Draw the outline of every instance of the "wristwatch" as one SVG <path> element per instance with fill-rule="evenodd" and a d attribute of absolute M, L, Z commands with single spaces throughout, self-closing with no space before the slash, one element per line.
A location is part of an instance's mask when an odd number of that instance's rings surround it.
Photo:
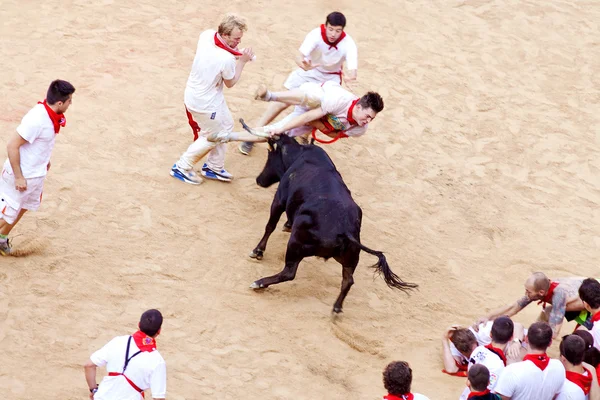
<path fill-rule="evenodd" d="M 98 384 L 95 388 L 89 389 L 90 391 L 90 393 L 95 394 L 98 390 Z"/>

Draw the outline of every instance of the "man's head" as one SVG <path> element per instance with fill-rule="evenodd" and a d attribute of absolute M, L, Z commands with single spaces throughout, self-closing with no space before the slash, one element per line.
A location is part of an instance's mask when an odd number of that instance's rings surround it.
<path fill-rule="evenodd" d="M 468 358 L 471 354 L 478 344 L 477 340 L 475 336 L 471 330 L 465 328 L 455 329 L 450 339 L 458 351 L 463 355 Z"/>
<path fill-rule="evenodd" d="M 55 107 L 58 114 L 62 114 L 66 112 L 72 102 L 72 94 L 76 91 L 72 84 L 66 81 L 62 80 L 54 80 L 50 85 L 47 91 L 46 100 L 47 104 Z"/>
<path fill-rule="evenodd" d="M 491 333 L 491 337 L 493 342 L 499 344 L 505 344 L 512 340 L 514 329 L 514 323 L 508 316 L 502 316 L 495 319 L 492 325 Z"/>
<path fill-rule="evenodd" d="M 333 43 L 337 41 L 341 35 L 345 27 L 346 23 L 346 18 L 342 13 L 338 12 L 331 12 L 326 18 L 325 26 L 327 38 L 329 43 Z"/>
<path fill-rule="evenodd" d="M 600 308 L 600 283 L 596 279 L 590 278 L 586 278 L 582 283 L 578 291 L 579 292 L 579 296 L 583 302 L 586 309 L 591 312 L 593 310 Z"/>
<path fill-rule="evenodd" d="M 525 287 L 526 295 L 529 300 L 533 301 L 540 300 L 546 296 L 550 287 L 550 281 L 545 274 L 540 272 L 536 272 L 529 277 L 525 283 Z"/>
<path fill-rule="evenodd" d="M 553 333 L 552 329 L 548 323 L 541 321 L 532 324 L 528 330 L 527 336 L 527 340 L 529 344 L 531 350 L 537 351 L 541 351 L 545 352 L 552 342 Z"/>
<path fill-rule="evenodd" d="M 218 28 L 218 32 L 221 37 L 226 43 L 230 47 L 235 49 L 241 42 L 243 35 L 247 30 L 247 24 L 244 18 L 235 14 L 227 14 L 223 19 L 220 24 Z"/>
<path fill-rule="evenodd" d="M 565 365 L 569 365 L 578 366 L 583 362 L 586 346 L 584 339 L 577 335 L 572 334 L 565 336 L 561 342 L 559 347 L 560 353 L 560 358 L 561 362 Z"/>
<path fill-rule="evenodd" d="M 162 314 L 157 309 L 151 309 L 144 312 L 141 317 L 138 325 L 140 330 L 147 335 L 151 337 L 157 336 L 160 332 L 163 320 Z"/>
<path fill-rule="evenodd" d="M 467 384 L 472 392 L 480 392 L 485 391 L 489 383 L 490 378 L 490 374 L 488 369 L 485 365 L 481 364 L 475 364 L 470 367 L 468 374 L 468 379 Z"/>
<path fill-rule="evenodd" d="M 407 362 L 401 361 L 395 361 L 388 364 L 383 372 L 383 380 L 384 386 L 388 393 L 397 396 L 410 393 L 412 380 L 412 371 Z"/>
<path fill-rule="evenodd" d="M 377 114 L 383 110 L 384 106 L 383 100 L 379 94 L 375 92 L 368 92 L 359 99 L 352 112 L 352 118 L 357 122 L 359 126 L 363 126 L 370 122 L 375 118 Z"/>

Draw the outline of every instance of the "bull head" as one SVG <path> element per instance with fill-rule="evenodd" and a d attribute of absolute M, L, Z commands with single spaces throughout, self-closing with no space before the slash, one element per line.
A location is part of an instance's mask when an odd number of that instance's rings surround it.
<path fill-rule="evenodd" d="M 256 179 L 257 184 L 262 187 L 266 188 L 280 181 L 284 174 L 291 164 L 299 154 L 301 147 L 294 139 L 286 135 L 280 135 L 282 136 L 268 139 L 268 157 L 265 165 L 262 171 Z"/>

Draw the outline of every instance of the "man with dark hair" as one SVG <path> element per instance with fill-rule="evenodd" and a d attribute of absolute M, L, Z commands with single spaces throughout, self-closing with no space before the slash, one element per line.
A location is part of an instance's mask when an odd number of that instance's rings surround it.
<path fill-rule="evenodd" d="M 565 368 L 566 372 L 566 379 L 556 400 L 588 400 L 598 394 L 598 386 L 597 379 L 594 380 L 595 370 L 584 367 L 583 362 L 584 356 L 586 349 L 586 343 L 580 336 L 572 334 L 564 337 L 560 345 L 560 360 Z"/>
<path fill-rule="evenodd" d="M 514 316 L 532 302 L 536 301 L 543 306 L 543 310 L 540 315 L 539 320 L 548 322 L 552 328 L 554 340 L 558 337 L 564 318 L 568 321 L 575 320 L 578 324 L 583 325 L 590 329 L 591 325 L 589 318 L 589 314 L 585 311 L 583 304 L 578 294 L 578 289 L 584 278 L 582 277 L 572 277 L 555 279 L 551 280 L 543 272 L 536 272 L 531 275 L 525 283 L 525 295 L 515 302 L 495 310 L 476 321 L 474 327 L 485 321 L 492 320 L 501 315 Z"/>
<path fill-rule="evenodd" d="M 444 367 L 443 372 L 453 375 L 457 375 L 466 376 L 466 371 L 468 366 L 468 362 L 472 353 L 478 346 L 478 341 L 474 333 L 470 329 L 454 327 L 447 329 L 442 338 L 442 352 Z"/>
<path fill-rule="evenodd" d="M 343 65 L 346 61 L 348 71 L 345 77 L 346 81 L 356 81 L 358 64 L 357 47 L 352 37 L 345 32 L 346 20 L 345 16 L 339 12 L 332 12 L 327 16 L 324 24 L 308 33 L 305 38 L 297 53 L 295 61 L 299 68 L 293 71 L 284 83 L 284 87 L 288 90 L 298 89 L 302 84 L 309 82 L 320 84 L 330 81 L 342 84 Z M 283 111 L 291 104 L 278 101 L 270 103 L 267 109 L 255 126 L 263 127 L 269 124 Z M 240 143 L 239 150 L 242 154 L 249 155 L 252 149 L 252 142 Z"/>
<path fill-rule="evenodd" d="M 600 350 L 600 282 L 592 278 L 588 278 L 583 281 L 578 292 L 581 299 L 586 310 L 589 311 L 591 318 L 591 327 L 588 327 L 594 339 L 594 347 Z"/>
<path fill-rule="evenodd" d="M 468 374 L 467 385 L 469 392 L 467 398 L 470 400 L 500 400 L 500 396 L 496 394 L 491 393 L 488 387 L 490 379 L 490 373 L 487 367 L 482 364 L 476 364 L 469 368 Z"/>
<path fill-rule="evenodd" d="M 416 393 L 411 393 L 412 375 L 412 370 L 406 361 L 395 361 L 387 365 L 383 372 L 383 380 L 384 386 L 388 393 L 387 395 L 383 396 L 383 399 L 388 400 L 430 400 L 426 396 Z"/>
<path fill-rule="evenodd" d="M 502 399 L 523 400 L 535 399 L 540 400 L 553 400 L 561 388 L 565 379 L 565 369 L 561 362 L 554 359 L 550 359 L 546 353 L 547 349 L 552 344 L 553 330 L 547 322 L 536 322 L 529 327 L 527 335 L 527 341 L 529 345 L 529 351 L 522 361 L 507 366 L 500 376 L 494 390 Z"/>
<path fill-rule="evenodd" d="M 28 210 L 35 211 L 40 207 L 45 178 L 50 167 L 50 160 L 56 137 L 60 130 L 67 122 L 64 114 L 72 103 L 72 96 L 75 90 L 72 84 L 63 80 L 54 80 L 47 90 L 46 99 L 35 106 L 25 115 L 7 145 L 8 159 L 5 161 L 0 179 L 0 255 L 8 255 L 11 251 L 8 235 L 21 218 Z"/>
<path fill-rule="evenodd" d="M 156 348 L 156 337 L 160 334 L 163 320 L 162 314 L 157 309 L 150 309 L 143 313 L 138 324 L 139 330 L 132 335 L 119 336 L 114 338 L 103 347 L 91 355 L 90 359 L 84 366 L 86 379 L 90 392 L 90 398 L 96 400 L 138 400 L 142 397 L 145 390 L 150 389 L 154 400 L 165 399 L 166 395 L 166 368 L 165 361 Z M 97 367 L 106 366 L 108 373 L 98 386 L 96 382 L 96 373 Z"/>
<path fill-rule="evenodd" d="M 507 364 L 507 356 L 505 355 L 507 347 L 513 338 L 514 330 L 514 325 L 512 320 L 506 316 L 502 316 L 493 321 L 491 332 L 491 344 L 476 347 L 469 356 L 468 370 L 477 365 L 484 365 L 488 371 L 488 389 L 493 390 L 498 380 Z M 471 393 L 468 387 L 463 390 L 460 400 L 466 400 Z"/>
<path fill-rule="evenodd" d="M 334 82 L 326 82 L 321 85 L 309 82 L 302 85 L 297 89 L 285 92 L 269 92 L 264 86 L 259 91 L 258 98 L 267 101 L 278 101 L 296 106 L 293 112 L 282 120 L 270 126 L 256 128 L 252 130 L 256 136 L 253 141 L 258 142 L 267 140 L 259 136 L 272 136 L 285 133 L 292 137 L 308 135 L 312 130 L 313 138 L 317 129 L 333 139 L 330 143 L 340 138 L 357 137 L 366 133 L 369 124 L 384 107 L 383 100 L 379 94 L 374 92 L 369 92 L 359 98 Z M 237 139 L 232 135 L 224 133 L 210 136 L 208 140 L 225 142 Z"/>

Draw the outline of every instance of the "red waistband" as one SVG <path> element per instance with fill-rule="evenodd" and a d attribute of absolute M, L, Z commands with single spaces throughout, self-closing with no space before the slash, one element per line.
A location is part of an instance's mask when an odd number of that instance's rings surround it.
<path fill-rule="evenodd" d="M 140 389 L 137 385 L 126 376 L 123 374 L 115 372 L 109 372 L 108 375 L 111 376 L 123 376 L 126 380 L 134 389 L 142 394 L 143 397 L 144 395 L 144 390 Z"/>

